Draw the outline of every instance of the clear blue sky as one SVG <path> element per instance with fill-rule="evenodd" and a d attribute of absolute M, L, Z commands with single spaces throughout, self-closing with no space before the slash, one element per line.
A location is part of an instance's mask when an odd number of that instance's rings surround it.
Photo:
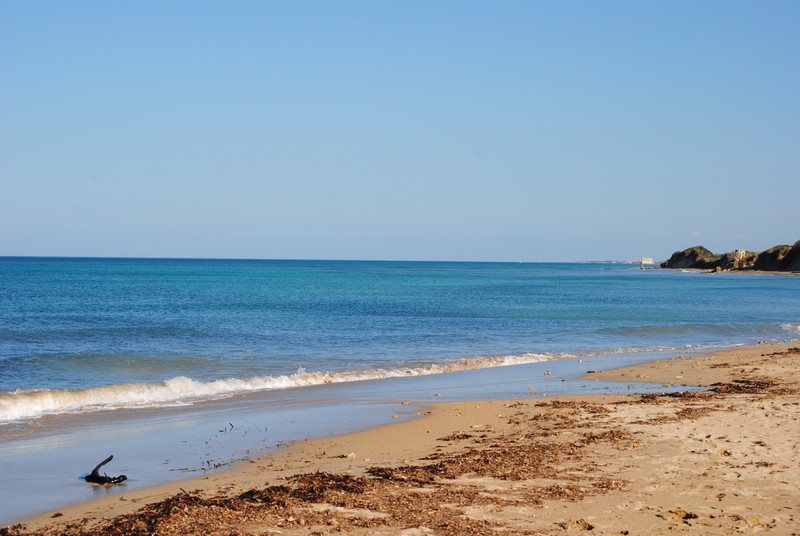
<path fill-rule="evenodd" d="M 719 252 L 740 248 L 759 250 L 800 239 L 800 2 L 794 1 L 317 1 L 64 1 L 0 0 L 0 255 L 489 260 L 527 261 L 658 258 L 699 243 Z"/>

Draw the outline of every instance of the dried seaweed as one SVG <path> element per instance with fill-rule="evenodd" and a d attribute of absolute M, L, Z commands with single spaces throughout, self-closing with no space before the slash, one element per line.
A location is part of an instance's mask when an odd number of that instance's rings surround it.
<path fill-rule="evenodd" d="M 729 383 L 718 383 L 712 384 L 712 391 L 719 394 L 750 394 L 761 393 L 776 385 L 776 382 L 765 379 L 736 379 Z"/>
<path fill-rule="evenodd" d="M 437 441 L 444 441 L 448 442 L 462 440 L 471 439 L 473 436 L 469 434 L 461 432 L 462 433 L 455 433 L 448 436 L 445 436 L 437 439 Z"/>

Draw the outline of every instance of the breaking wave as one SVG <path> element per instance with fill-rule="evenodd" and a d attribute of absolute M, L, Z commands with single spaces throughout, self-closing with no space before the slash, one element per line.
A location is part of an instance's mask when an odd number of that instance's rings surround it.
<path fill-rule="evenodd" d="M 390 378 L 420 376 L 546 361 L 556 357 L 548 354 L 527 353 L 518 355 L 484 357 L 413 367 L 335 372 L 307 372 L 302 366 L 295 374 L 244 378 L 227 378 L 204 382 L 181 376 L 161 382 L 116 384 L 77 390 L 17 390 L 0 395 L 0 422 L 18 421 L 38 418 L 47 415 L 128 408 L 142 408 L 186 405 L 201 401 L 224 398 L 243 393 L 337 383 L 354 382 Z"/>

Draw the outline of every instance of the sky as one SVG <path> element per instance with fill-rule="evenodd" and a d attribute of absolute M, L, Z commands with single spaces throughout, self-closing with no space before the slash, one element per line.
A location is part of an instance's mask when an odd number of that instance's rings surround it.
<path fill-rule="evenodd" d="M 154 257 L 528 261 L 632 260 L 643 257 L 668 258 L 672 252 L 700 244 L 720 253 L 740 248 L 756 251 L 800 240 L 800 2 L 794 1 L 415 1 L 212 1 L 0 0 L 0 255 Z"/>

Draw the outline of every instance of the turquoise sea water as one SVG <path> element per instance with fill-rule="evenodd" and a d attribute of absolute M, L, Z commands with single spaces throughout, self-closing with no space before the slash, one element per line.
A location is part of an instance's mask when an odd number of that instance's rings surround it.
<path fill-rule="evenodd" d="M 248 459 L 291 441 L 412 418 L 422 403 L 442 400 L 539 397 L 562 393 L 655 392 L 688 387 L 602 382 L 584 377 L 588 369 L 601 370 L 679 354 L 690 355 L 714 346 L 800 338 L 800 277 L 759 274 L 711 274 L 653 269 L 621 264 L 540 264 L 389 262 L 0 258 L 0 524 L 102 495 L 118 494 L 155 484 L 204 474 L 216 467 Z M 108 488 L 87 485 L 79 476 L 113 453 L 109 474 L 127 474 L 125 485 Z"/>
<path fill-rule="evenodd" d="M 0 258 L 0 422 L 33 420 L 49 414 L 130 407 L 167 406 L 249 392 L 353 380 L 416 375 L 544 360 L 565 355 L 710 346 L 782 339 L 800 336 L 800 277 L 757 274 L 709 274 L 658 269 L 641 271 L 636 264 L 532 264 L 492 263 Z"/>

